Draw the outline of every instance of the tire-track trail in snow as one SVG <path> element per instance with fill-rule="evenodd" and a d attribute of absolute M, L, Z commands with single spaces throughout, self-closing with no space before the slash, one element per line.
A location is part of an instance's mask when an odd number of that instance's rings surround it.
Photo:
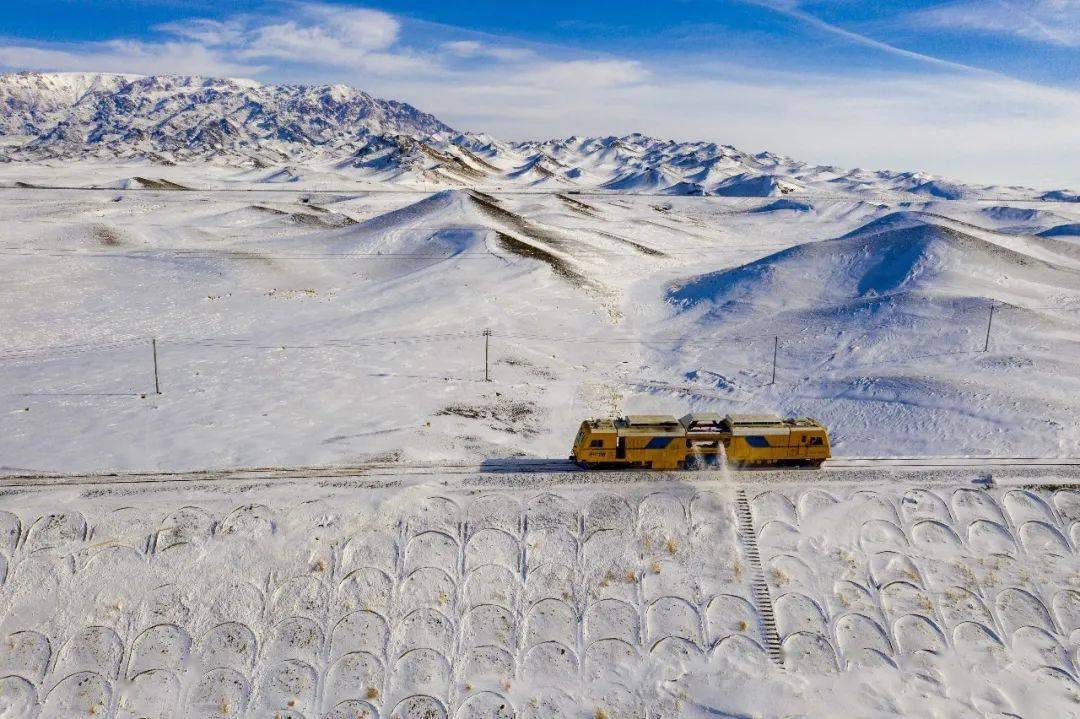
<path fill-rule="evenodd" d="M 473 463 L 360 464 L 356 465 L 272 467 L 176 471 L 66 474 L 25 472 L 0 476 L 0 488 L 186 482 L 265 482 L 295 480 L 382 479 L 378 484 L 393 484 L 397 478 L 433 476 L 473 476 L 486 478 L 484 484 L 500 476 L 529 475 L 545 475 L 572 475 L 581 482 L 695 480 L 699 473 L 622 470 L 584 470 L 566 460 L 516 460 Z M 737 482 L 767 481 L 774 478 L 821 483 L 859 481 L 866 472 L 886 472 L 902 470 L 976 471 L 992 469 L 1056 469 L 1080 468 L 1080 458 L 988 457 L 833 457 L 821 469 L 790 467 L 731 468 L 729 476 Z"/>

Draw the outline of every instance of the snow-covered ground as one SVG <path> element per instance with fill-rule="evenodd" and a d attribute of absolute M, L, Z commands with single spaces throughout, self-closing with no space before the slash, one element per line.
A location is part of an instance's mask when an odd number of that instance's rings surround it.
<path fill-rule="evenodd" d="M 742 717 L 1080 717 L 1080 496 L 1075 468 L 996 468 L 930 470 L 879 472 L 851 461 L 820 472 L 513 474 L 514 458 L 564 459 L 581 418 L 632 412 L 771 411 L 823 419 L 841 456 L 1080 456 L 1080 208 L 1074 191 L 962 185 L 916 172 L 841 170 L 704 142 L 671 142 L 639 135 L 510 143 L 455 130 L 417 109 L 340 86 L 305 88 L 197 78 L 9 73 L 0 82 L 0 228 L 0 701 L 0 719 L 259 717 L 340 719 Z M 210 470 L 193 475 L 47 478 L 46 473 L 164 472 Z"/>
<path fill-rule="evenodd" d="M 449 191 L 439 193 L 266 188 L 196 191 L 134 189 L 148 168 L 72 163 L 65 170 L 18 163 L 0 166 L 3 282 L 0 286 L 0 465 L 7 471 L 89 471 L 353 463 L 378 459 L 474 461 L 516 455 L 563 457 L 580 418 L 619 412 L 764 409 L 817 416 L 830 427 L 838 453 L 853 455 L 1076 455 L 1080 450 L 1080 241 L 1063 230 L 1080 222 L 1080 205 L 1065 202 L 897 201 L 800 193 L 782 199 Z M 222 169 L 157 168 L 151 176 L 190 187 L 221 187 Z M 66 190 L 11 187 L 16 183 L 133 189 Z M 156 337 L 162 395 L 154 394 L 151 339 Z M 484 329 L 490 329 L 490 382 L 484 382 Z M 992 301 L 995 305 L 989 352 L 982 351 Z M 779 337 L 775 385 L 771 383 L 774 337 Z"/>
<path fill-rule="evenodd" d="M 610 719 L 650 717 L 1080 717 L 1080 563 L 1080 492 L 1046 485 L 1078 482 L 1075 470 L 996 470 L 989 490 L 978 471 L 860 471 L 563 475 L 366 473 L 338 479 L 21 483 L 0 493 L 0 715 L 6 719 L 260 717 Z"/>

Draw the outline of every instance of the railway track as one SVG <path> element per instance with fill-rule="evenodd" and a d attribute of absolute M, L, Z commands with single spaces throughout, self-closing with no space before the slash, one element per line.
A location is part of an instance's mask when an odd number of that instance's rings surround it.
<path fill-rule="evenodd" d="M 651 472 L 639 470 L 583 470 L 568 460 L 517 459 L 513 460 L 493 460 L 480 463 L 373 463 L 348 465 L 238 468 L 230 469 L 144 472 L 86 473 L 74 474 L 25 472 L 0 475 L 0 488 L 186 482 L 218 482 L 307 480 L 422 477 L 429 476 L 557 474 L 577 473 L 594 479 L 607 476 L 648 475 L 674 477 L 695 472 Z M 895 470 L 941 470 L 946 469 L 989 470 L 997 468 L 1080 468 L 1080 458 L 989 457 L 836 457 L 827 461 L 822 469 L 768 466 L 727 470 L 732 478 L 749 478 L 755 474 L 783 472 L 805 472 L 808 479 L 818 475 L 831 480 L 844 479 L 834 475 L 862 469 Z"/>
<path fill-rule="evenodd" d="M 936 468 L 959 467 L 967 468 L 974 467 L 1045 466 L 1080 466 L 1080 458 L 992 457 L 834 457 L 826 462 L 825 468 L 836 469 L 867 467 L 887 467 Z"/>

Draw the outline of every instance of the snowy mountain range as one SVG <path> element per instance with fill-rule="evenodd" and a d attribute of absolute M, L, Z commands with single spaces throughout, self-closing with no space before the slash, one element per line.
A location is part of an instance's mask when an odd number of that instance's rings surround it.
<path fill-rule="evenodd" d="M 540 141 L 502 142 L 483 134 L 457 131 L 433 116 L 405 103 L 378 99 L 348 86 L 265 85 L 246 80 L 177 76 L 23 72 L 0 74 L 0 162 L 67 160 L 146 162 L 164 165 L 208 162 L 255 173 L 247 178 L 259 182 L 295 181 L 313 173 L 349 181 L 366 181 L 427 188 L 466 186 L 489 188 L 605 190 L 610 192 L 767 197 L 802 193 L 852 195 L 900 194 L 945 199 L 992 197 L 1075 200 L 1075 194 L 1060 190 L 1044 194 L 1026 188 L 964 185 L 920 172 L 850 170 L 804 163 L 767 152 L 752 154 L 712 142 L 677 142 L 636 134 L 620 137 L 573 137 Z"/>

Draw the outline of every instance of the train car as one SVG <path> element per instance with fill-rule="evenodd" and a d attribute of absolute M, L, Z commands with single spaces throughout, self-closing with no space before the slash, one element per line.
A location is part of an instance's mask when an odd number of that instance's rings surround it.
<path fill-rule="evenodd" d="M 795 465 L 820 466 L 831 454 L 827 429 L 812 418 L 782 418 L 774 415 L 695 413 L 677 419 L 668 415 L 632 415 L 621 418 L 588 420 L 582 423 L 573 445 L 570 459 L 584 468 L 638 468 L 668 470 L 697 467 L 726 462 L 739 466 L 771 465 Z"/>
<path fill-rule="evenodd" d="M 622 418 L 587 420 L 582 423 L 575 441 L 570 459 L 584 468 L 619 467 L 625 468 L 632 467 L 670 470 L 685 467 L 686 453 L 685 440 L 686 432 L 679 420 L 670 415 L 631 415 Z"/>
<path fill-rule="evenodd" d="M 737 465 L 753 465 L 774 464 L 819 466 L 832 455 L 827 430 L 813 418 L 794 418 L 784 419 L 774 415 L 754 414 L 726 415 L 721 424 L 727 461 Z"/>

